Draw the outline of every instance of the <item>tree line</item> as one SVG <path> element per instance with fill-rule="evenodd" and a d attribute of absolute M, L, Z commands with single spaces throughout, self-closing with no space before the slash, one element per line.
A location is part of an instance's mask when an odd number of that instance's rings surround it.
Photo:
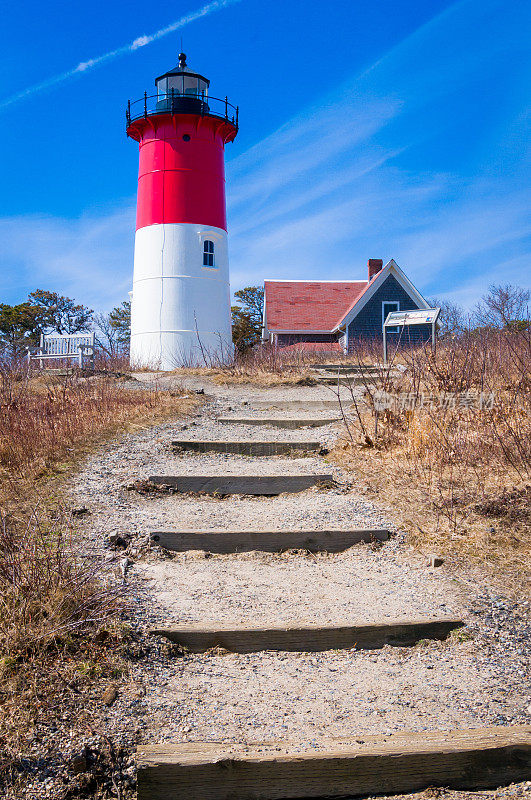
<path fill-rule="evenodd" d="M 0 304 L 0 354 L 5 358 L 21 358 L 26 352 L 39 346 L 41 334 L 71 334 L 89 330 L 95 330 L 97 346 L 111 357 L 127 355 L 129 351 L 131 320 L 131 301 L 125 301 L 107 313 L 96 313 L 90 308 L 56 292 L 39 289 L 29 294 L 26 301 L 14 305 Z M 247 287 L 235 293 L 237 304 L 231 307 L 233 341 L 239 351 L 247 350 L 261 340 L 264 293 L 263 287 Z"/>
<path fill-rule="evenodd" d="M 498 329 L 510 331 L 520 331 L 529 330 L 530 324 L 530 290 L 510 284 L 498 285 L 492 284 L 469 313 L 457 303 L 436 297 L 430 300 L 432 307 L 441 307 L 439 335 L 455 337 L 466 331 L 475 331 L 479 333 L 485 330 Z"/>
<path fill-rule="evenodd" d="M 90 308 L 56 292 L 39 289 L 29 294 L 26 301 L 14 305 L 0 304 L 0 353 L 3 358 L 17 359 L 23 357 L 27 351 L 39 346 L 41 334 L 71 334 L 94 329 L 98 347 L 112 357 L 128 353 L 130 332 L 130 301 L 125 301 L 107 314 L 96 314 Z"/>
<path fill-rule="evenodd" d="M 41 335 L 50 333 L 69 334 L 90 330 L 95 330 L 97 346 L 110 357 L 128 355 L 131 321 L 131 301 L 124 301 L 106 314 L 96 313 L 90 308 L 56 292 L 39 289 L 29 294 L 27 300 L 16 305 L 0 304 L 0 354 L 5 358 L 20 358 L 30 349 L 38 347 Z M 441 307 L 439 336 L 456 336 L 467 330 L 501 329 L 518 331 L 529 329 L 529 312 L 530 292 L 522 287 L 507 284 L 492 285 L 470 313 L 456 303 L 442 299 L 432 298 L 430 304 Z M 231 307 L 233 341 L 237 350 L 242 353 L 261 342 L 264 299 L 264 286 L 249 286 L 234 293 L 236 304 Z"/>

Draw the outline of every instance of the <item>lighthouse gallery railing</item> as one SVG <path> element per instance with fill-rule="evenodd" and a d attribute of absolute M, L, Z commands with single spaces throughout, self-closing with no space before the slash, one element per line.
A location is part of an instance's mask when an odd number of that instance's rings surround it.
<path fill-rule="evenodd" d="M 167 113 L 188 113 L 212 116 L 223 119 L 238 128 L 239 107 L 229 103 L 227 98 L 222 99 L 198 94 L 179 94 L 173 91 L 169 93 L 148 96 L 146 92 L 143 97 L 134 101 L 128 101 L 126 112 L 126 119 L 127 127 L 135 120 L 145 117 Z"/>

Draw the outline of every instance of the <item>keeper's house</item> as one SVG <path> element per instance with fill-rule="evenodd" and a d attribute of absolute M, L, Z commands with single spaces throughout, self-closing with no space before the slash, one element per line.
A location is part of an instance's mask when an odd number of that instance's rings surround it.
<path fill-rule="evenodd" d="M 340 281 L 264 280 L 265 296 L 263 326 L 263 339 L 278 346 L 309 350 L 338 351 L 348 352 L 359 339 L 373 339 L 382 337 L 383 324 L 390 311 L 430 308 L 429 305 L 392 258 L 384 268 L 382 259 L 368 259 L 368 280 Z M 397 329 L 387 329 L 391 336 L 400 337 L 401 343 L 424 341 L 431 337 L 431 325 L 419 325 L 404 329 L 401 334 Z"/>

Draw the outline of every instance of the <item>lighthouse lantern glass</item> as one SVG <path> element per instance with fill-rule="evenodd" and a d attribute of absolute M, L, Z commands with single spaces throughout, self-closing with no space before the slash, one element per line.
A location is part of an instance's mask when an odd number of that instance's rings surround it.
<path fill-rule="evenodd" d="M 176 96 L 188 95 L 189 96 L 200 97 L 208 95 L 208 82 L 196 75 L 183 73 L 175 75 L 165 76 L 157 80 L 157 93 L 159 98 L 168 95 L 172 93 Z"/>

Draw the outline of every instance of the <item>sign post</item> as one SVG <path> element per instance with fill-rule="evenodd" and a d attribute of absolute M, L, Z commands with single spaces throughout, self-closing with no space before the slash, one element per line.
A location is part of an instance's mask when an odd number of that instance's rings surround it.
<path fill-rule="evenodd" d="M 441 308 L 431 308 L 427 309 L 419 309 L 407 311 L 398 311 L 389 313 L 384 323 L 383 330 L 383 344 L 384 366 L 387 366 L 387 336 L 388 328 L 401 328 L 400 335 L 406 326 L 421 325 L 431 325 L 431 337 L 433 350 L 435 350 L 436 344 L 436 325 L 440 312 Z"/>

